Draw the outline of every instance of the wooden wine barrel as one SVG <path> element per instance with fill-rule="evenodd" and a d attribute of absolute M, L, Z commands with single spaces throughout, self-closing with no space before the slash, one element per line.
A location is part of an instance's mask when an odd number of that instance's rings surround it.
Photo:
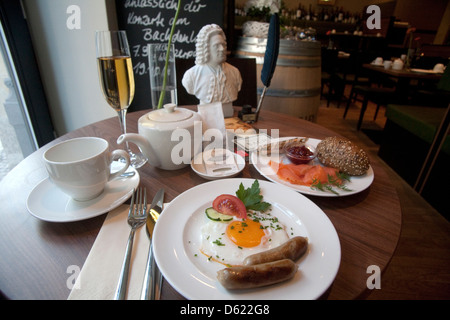
<path fill-rule="evenodd" d="M 320 100 L 321 74 L 321 49 L 320 42 L 316 41 L 301 41 L 287 40 L 281 39 L 277 65 L 271 83 L 267 91 L 261 108 L 268 110 L 289 114 L 314 122 L 316 121 Z M 256 58 L 257 64 L 257 79 L 258 95 L 262 94 L 263 85 L 260 78 L 266 47 L 267 40 L 262 38 L 246 37 L 240 37 L 237 44 L 235 55 L 239 57 L 251 57 Z"/>

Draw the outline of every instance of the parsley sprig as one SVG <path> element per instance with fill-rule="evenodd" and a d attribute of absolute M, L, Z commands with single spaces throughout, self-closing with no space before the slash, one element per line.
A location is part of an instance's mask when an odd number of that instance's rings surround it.
<path fill-rule="evenodd" d="M 263 212 L 270 208 L 271 204 L 266 202 L 262 201 L 263 197 L 260 193 L 261 193 L 258 180 L 255 180 L 250 188 L 244 188 L 243 184 L 241 183 L 238 190 L 236 191 L 236 195 L 245 205 L 247 210 L 251 210 Z"/>
<path fill-rule="evenodd" d="M 347 191 L 353 191 L 345 185 L 345 183 L 350 181 L 350 176 L 347 174 L 340 172 L 336 174 L 336 178 L 330 175 L 328 175 L 328 181 L 326 182 L 322 182 L 318 179 L 313 179 L 313 182 L 311 186 L 311 189 L 326 192 L 328 191 L 333 193 L 337 195 L 339 195 L 339 193 L 332 188 L 336 187 L 342 190 Z"/>

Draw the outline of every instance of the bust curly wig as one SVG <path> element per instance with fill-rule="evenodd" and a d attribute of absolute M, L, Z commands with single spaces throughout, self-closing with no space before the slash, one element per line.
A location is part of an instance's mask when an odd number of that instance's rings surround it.
<path fill-rule="evenodd" d="M 195 64 L 201 65 L 206 64 L 209 60 L 209 41 L 212 35 L 221 34 L 225 40 L 226 38 L 225 34 L 223 31 L 218 25 L 214 24 L 204 25 L 197 35 L 196 44 L 196 57 Z"/>

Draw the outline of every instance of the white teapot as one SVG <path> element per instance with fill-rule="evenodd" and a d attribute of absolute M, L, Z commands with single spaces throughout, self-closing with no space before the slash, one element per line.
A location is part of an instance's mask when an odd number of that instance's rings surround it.
<path fill-rule="evenodd" d="M 404 64 L 402 60 L 401 59 L 398 59 L 394 60 L 394 61 L 392 65 L 392 69 L 395 70 L 402 70 L 404 66 Z"/>
<path fill-rule="evenodd" d="M 136 144 L 147 159 L 150 165 L 167 170 L 173 170 L 180 169 L 189 165 L 192 158 L 201 151 L 202 129 L 202 120 L 198 113 L 184 108 L 177 108 L 175 104 L 166 104 L 163 109 L 154 110 L 140 117 L 138 121 L 138 130 L 139 134 L 132 133 L 122 134 L 118 139 L 116 143 L 131 142 Z"/>

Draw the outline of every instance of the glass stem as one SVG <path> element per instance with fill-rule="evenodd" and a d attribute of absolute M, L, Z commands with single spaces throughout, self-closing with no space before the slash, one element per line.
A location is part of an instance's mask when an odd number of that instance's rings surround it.
<path fill-rule="evenodd" d="M 118 111 L 118 116 L 121 129 L 122 133 L 122 134 L 126 134 L 126 119 L 127 109 L 120 109 L 122 110 Z M 129 151 L 130 151 L 129 144 L 128 146 L 128 141 L 125 142 L 126 146 L 126 150 Z"/>

